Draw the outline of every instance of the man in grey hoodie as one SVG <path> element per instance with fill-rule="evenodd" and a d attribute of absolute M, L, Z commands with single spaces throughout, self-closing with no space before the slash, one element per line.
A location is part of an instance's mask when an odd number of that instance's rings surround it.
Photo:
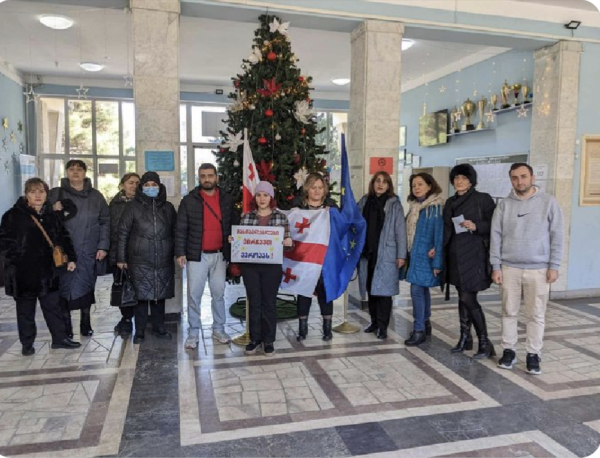
<path fill-rule="evenodd" d="M 523 294 L 527 318 L 526 360 L 527 372 L 531 374 L 541 374 L 540 363 L 540 355 L 543 345 L 546 307 L 549 298 L 550 284 L 556 282 L 563 253 L 564 232 L 562 211 L 554 197 L 545 193 L 534 184 L 533 168 L 526 163 L 516 163 L 511 166 L 509 174 L 513 188 L 508 196 L 497 205 L 492 221 L 490 245 L 490 260 L 493 269 L 492 280 L 501 287 L 502 296 L 502 344 L 504 352 L 497 366 L 506 369 L 512 369 L 517 360 L 515 350 L 518 338 L 518 316 L 521 300 Z"/>

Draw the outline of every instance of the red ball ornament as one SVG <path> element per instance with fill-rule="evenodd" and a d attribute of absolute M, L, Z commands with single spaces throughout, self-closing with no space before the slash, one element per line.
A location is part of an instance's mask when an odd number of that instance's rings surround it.
<path fill-rule="evenodd" d="M 287 200 L 290 201 L 292 201 L 294 198 L 294 196 L 292 195 L 288 196 L 287 195 Z"/>
<path fill-rule="evenodd" d="M 265 116 L 268 117 L 272 117 L 274 114 L 273 110 L 269 109 L 268 108 L 265 112 Z"/>
<path fill-rule="evenodd" d="M 240 80 L 235 80 L 234 82 L 234 86 L 237 88 L 239 88 L 240 84 Z"/>
<path fill-rule="evenodd" d="M 277 57 L 277 54 L 274 52 L 272 51 L 267 54 L 267 59 L 272 62 L 273 61 L 275 61 Z"/>
<path fill-rule="evenodd" d="M 222 154 L 223 153 L 227 150 L 224 148 L 219 148 L 219 150 Z"/>
<path fill-rule="evenodd" d="M 258 139 L 258 143 L 262 145 L 266 144 L 267 143 L 267 139 L 265 137 L 261 137 Z"/>
<path fill-rule="evenodd" d="M 306 131 L 305 127 L 304 129 L 303 127 L 300 132 L 302 135 L 305 135 Z"/>
<path fill-rule="evenodd" d="M 304 78 L 303 76 L 299 76 L 298 79 L 299 82 L 304 82 Z"/>

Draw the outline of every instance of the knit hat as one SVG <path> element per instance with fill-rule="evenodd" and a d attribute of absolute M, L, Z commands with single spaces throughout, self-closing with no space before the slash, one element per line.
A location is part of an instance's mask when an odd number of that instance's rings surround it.
<path fill-rule="evenodd" d="M 269 182 L 265 181 L 260 181 L 256 187 L 255 190 L 255 195 L 259 192 L 263 192 L 267 194 L 272 198 L 274 198 L 274 189 L 272 185 Z"/>
<path fill-rule="evenodd" d="M 452 168 L 450 175 L 450 181 L 452 185 L 456 176 L 461 175 L 465 176 L 470 182 L 472 187 L 477 187 L 477 173 L 473 166 L 469 164 L 459 164 Z"/>
<path fill-rule="evenodd" d="M 143 174 L 140 181 L 140 186 L 143 187 L 143 185 L 150 181 L 152 181 L 156 183 L 159 187 L 161 183 L 159 175 L 155 172 L 154 171 L 150 171 Z"/>

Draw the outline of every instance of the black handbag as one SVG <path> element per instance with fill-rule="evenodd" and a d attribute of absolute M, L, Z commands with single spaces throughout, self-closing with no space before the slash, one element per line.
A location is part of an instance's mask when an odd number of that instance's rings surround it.
<path fill-rule="evenodd" d="M 111 289 L 111 298 L 110 302 L 111 306 L 126 307 L 131 307 L 137 305 L 138 301 L 137 302 L 136 292 L 127 269 L 121 269 L 117 279 L 113 283 Z"/>

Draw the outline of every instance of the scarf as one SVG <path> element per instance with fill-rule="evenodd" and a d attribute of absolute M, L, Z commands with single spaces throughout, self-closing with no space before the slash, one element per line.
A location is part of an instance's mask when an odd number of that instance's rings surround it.
<path fill-rule="evenodd" d="M 406 224 L 408 248 L 408 252 L 411 251 L 421 210 L 426 209 L 427 211 L 426 217 L 429 218 L 435 206 L 443 206 L 445 200 L 438 194 L 433 194 L 423 201 L 413 200 L 409 202 L 409 212 L 406 218 Z"/>
<path fill-rule="evenodd" d="M 383 228 L 385 217 L 385 213 L 384 208 L 389 196 L 385 193 L 380 196 L 372 195 L 368 197 L 363 210 L 363 216 L 367 223 L 367 230 L 365 244 L 362 255 L 366 258 L 376 262 L 377 253 L 379 244 L 380 235 Z"/>

